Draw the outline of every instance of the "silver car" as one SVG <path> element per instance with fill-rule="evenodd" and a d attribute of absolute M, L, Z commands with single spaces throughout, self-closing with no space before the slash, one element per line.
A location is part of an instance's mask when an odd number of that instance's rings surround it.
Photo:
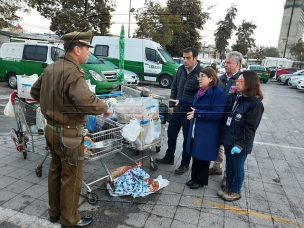
<path fill-rule="evenodd" d="M 280 77 L 279 78 L 278 80 L 279 82 L 285 84 L 283 85 L 287 85 L 290 79 L 295 76 L 299 76 L 304 75 L 304 70 L 300 70 L 292 74 L 285 74 Z"/>

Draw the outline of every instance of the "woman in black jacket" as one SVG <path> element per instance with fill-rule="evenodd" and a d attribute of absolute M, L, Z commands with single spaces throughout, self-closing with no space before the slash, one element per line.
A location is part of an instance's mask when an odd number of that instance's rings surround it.
<path fill-rule="evenodd" d="M 244 166 L 247 156 L 252 151 L 255 134 L 261 120 L 264 109 L 262 101 L 263 97 L 260 87 L 260 83 L 258 75 L 252 71 L 243 71 L 236 82 L 237 93 L 229 95 L 227 102 L 223 124 L 222 133 L 222 142 L 225 148 L 226 162 L 226 172 L 227 178 L 226 185 L 223 189 L 218 191 L 218 195 L 227 201 L 234 201 L 241 198 L 241 190 L 244 180 Z"/>

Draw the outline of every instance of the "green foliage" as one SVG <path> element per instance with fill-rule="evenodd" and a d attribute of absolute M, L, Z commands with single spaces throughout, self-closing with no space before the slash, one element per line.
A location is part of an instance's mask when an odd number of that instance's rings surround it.
<path fill-rule="evenodd" d="M 173 36 L 173 31 L 175 27 L 180 25 L 179 21 L 178 23 L 179 18 L 173 15 L 169 14 L 169 13 L 166 7 L 161 7 L 160 3 L 154 3 L 154 1 L 148 1 L 146 0 L 144 8 L 137 10 L 135 17 L 136 18 L 138 27 L 134 33 L 134 37 L 143 38 L 150 38 L 154 41 L 159 43 L 165 46 L 171 43 Z"/>
<path fill-rule="evenodd" d="M 12 23 L 17 21 L 19 18 L 16 14 L 16 13 L 18 10 L 22 10 L 26 11 L 26 7 L 25 7 L 22 5 L 23 1 L 21 0 L 13 0 L 15 1 L 9 0 L 1 0 L 0 3 L 0 29 L 9 27 Z"/>
<path fill-rule="evenodd" d="M 225 51 L 228 44 L 229 39 L 230 39 L 233 32 L 237 27 L 235 25 L 233 21 L 235 19 L 237 11 L 237 9 L 233 3 L 232 6 L 228 9 L 224 20 L 220 20 L 217 24 L 218 27 L 214 34 L 215 38 L 215 45 L 217 50 L 220 54 L 220 58 L 223 59 L 224 57 Z"/>
<path fill-rule="evenodd" d="M 297 61 L 304 61 L 304 43 L 302 39 L 299 39 L 297 43 L 290 49 L 291 55 L 296 58 Z"/>
<path fill-rule="evenodd" d="M 144 8 L 141 10 L 137 11 L 136 17 L 138 28 L 133 36 L 138 37 L 150 38 L 168 49 L 169 52 L 174 56 L 181 56 L 184 48 L 192 46 L 200 49 L 201 45 L 200 40 L 200 36 L 198 30 L 202 29 L 207 17 L 206 13 L 202 12 L 200 0 L 190 0 L 186 1 L 182 0 L 168 0 L 167 7 L 163 7 L 154 1 L 150 0 L 146 0 Z"/>
<path fill-rule="evenodd" d="M 110 24 L 111 17 L 110 12 L 114 11 L 115 4 L 114 0 L 71 0 L 28 0 L 33 8 L 36 8 L 41 15 L 51 20 L 51 24 L 50 29 L 60 36 L 68 32 L 75 31 L 84 31 L 89 29 L 93 29 L 97 33 L 103 35 L 107 34 L 111 23 Z"/>
<path fill-rule="evenodd" d="M 264 58 L 265 57 L 278 57 L 280 56 L 279 53 L 278 49 L 274 47 L 266 47 L 263 51 Z"/>
<path fill-rule="evenodd" d="M 208 14 L 202 11 L 201 2 L 200 0 L 186 0 L 188 1 L 180 0 L 168 0 L 167 5 L 169 13 L 177 17 L 180 24 L 181 25 L 175 24 L 175 28 L 173 31 L 173 38 L 171 44 L 167 45 L 166 47 L 170 53 L 174 56 L 181 56 L 184 48 L 189 47 L 194 47 L 201 50 L 201 46 L 199 30 L 202 30 L 207 18 L 208 18 Z"/>
<path fill-rule="evenodd" d="M 244 55 L 246 55 L 249 50 L 254 47 L 255 47 L 255 40 L 252 36 L 256 27 L 256 25 L 251 22 L 246 22 L 248 21 L 243 20 L 242 24 L 239 26 L 236 35 L 237 37 L 236 44 L 232 45 L 232 49 L 235 51 L 239 51 L 240 52 Z"/>

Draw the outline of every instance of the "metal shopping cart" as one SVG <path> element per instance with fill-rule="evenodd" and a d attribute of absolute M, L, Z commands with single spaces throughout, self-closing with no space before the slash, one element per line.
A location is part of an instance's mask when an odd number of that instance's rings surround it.
<path fill-rule="evenodd" d="M 28 152 L 35 153 L 43 155 L 48 155 L 49 151 L 47 147 L 45 142 L 43 130 L 44 126 L 40 126 L 40 128 L 36 125 L 37 119 L 44 119 L 43 116 L 39 110 L 39 106 L 37 102 L 30 100 L 18 97 L 17 91 L 14 91 L 11 96 L 15 117 L 17 125 L 17 129 L 12 128 L 11 133 L 11 137 L 16 147 L 17 151 L 23 154 L 24 159 L 27 159 Z M 37 176 L 40 177 L 42 174 L 42 166 L 47 156 L 45 158 L 37 167 L 35 171 Z"/>

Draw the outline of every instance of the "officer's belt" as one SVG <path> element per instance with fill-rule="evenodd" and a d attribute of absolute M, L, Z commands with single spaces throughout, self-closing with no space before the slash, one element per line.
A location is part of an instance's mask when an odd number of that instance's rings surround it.
<path fill-rule="evenodd" d="M 57 125 L 52 122 L 47 121 L 47 125 L 51 128 L 58 133 L 62 133 L 61 132 L 63 128 L 69 128 L 67 129 L 74 128 L 80 129 L 84 126 L 80 125 L 82 126 L 77 126 L 63 125 L 65 126 L 61 125 Z"/>

